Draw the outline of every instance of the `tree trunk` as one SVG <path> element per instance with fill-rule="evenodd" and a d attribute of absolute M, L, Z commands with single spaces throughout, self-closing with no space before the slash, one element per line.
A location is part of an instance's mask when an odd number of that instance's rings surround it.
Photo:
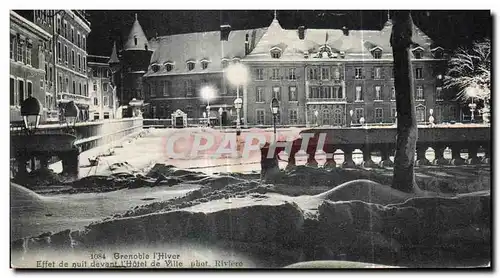
<path fill-rule="evenodd" d="M 412 83 L 413 77 L 410 60 L 410 51 L 412 32 L 412 19 L 409 11 L 395 11 L 392 16 L 393 26 L 391 37 L 391 45 L 393 49 L 395 89 L 396 93 L 397 129 L 396 149 L 394 161 L 394 175 L 392 187 L 405 192 L 412 192 L 418 190 L 415 180 L 414 171 L 416 144 L 418 137 L 418 133 L 416 119 L 416 113 L 414 101 L 414 95 Z"/>

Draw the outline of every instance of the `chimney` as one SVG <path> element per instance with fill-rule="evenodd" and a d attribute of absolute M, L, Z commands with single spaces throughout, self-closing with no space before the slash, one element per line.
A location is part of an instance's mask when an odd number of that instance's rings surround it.
<path fill-rule="evenodd" d="M 344 35 L 347 36 L 349 35 L 349 29 L 345 26 L 343 26 L 342 30 Z"/>
<path fill-rule="evenodd" d="M 223 41 L 228 41 L 228 38 L 231 31 L 231 26 L 229 25 L 221 25 L 220 28 L 220 40 Z"/>
<path fill-rule="evenodd" d="M 305 26 L 299 26 L 298 29 L 299 38 L 300 40 L 304 40 L 305 34 Z"/>
<path fill-rule="evenodd" d="M 248 55 L 250 52 L 249 37 L 248 33 L 247 35 L 246 33 L 245 42 L 245 55 Z"/>

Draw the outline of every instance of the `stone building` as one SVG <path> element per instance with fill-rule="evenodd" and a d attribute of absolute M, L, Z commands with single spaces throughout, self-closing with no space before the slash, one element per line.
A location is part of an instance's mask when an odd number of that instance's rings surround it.
<path fill-rule="evenodd" d="M 40 100 L 43 107 L 43 113 L 41 118 L 41 122 L 47 122 L 51 117 L 51 112 L 54 108 L 52 96 L 46 82 L 47 78 L 46 63 L 47 56 L 50 56 L 50 50 L 49 43 L 51 39 L 51 35 L 41 28 L 13 11 L 10 11 L 10 122 L 22 121 L 20 110 L 20 103 L 30 95 Z"/>
<path fill-rule="evenodd" d="M 88 120 L 90 99 L 87 86 L 88 81 L 87 74 L 87 39 L 90 32 L 90 23 L 86 18 L 84 10 L 19 10 L 19 14 L 44 30 L 51 35 L 50 40 L 47 45 L 47 50 L 49 54 L 46 58 L 44 67 L 47 74 L 45 78 L 45 90 L 50 101 L 49 109 L 52 120 L 62 120 L 62 112 L 66 103 L 70 101 L 74 101 L 80 109 L 79 121 L 83 121 Z"/>
<path fill-rule="evenodd" d="M 112 73 L 109 64 L 110 57 L 104 56 L 88 55 L 88 71 L 89 81 L 87 86 L 89 89 L 90 105 L 89 110 L 90 116 L 90 120 L 110 119 L 115 118 L 115 112 L 117 99 L 111 83 L 111 79 Z"/>
<path fill-rule="evenodd" d="M 242 63 L 248 68 L 249 82 L 241 88 L 243 103 L 243 119 L 249 125 L 273 125 L 273 116 L 270 109 L 271 98 L 276 97 L 280 103 L 278 123 L 284 125 L 314 125 L 347 126 L 359 124 L 362 117 L 367 124 L 393 123 L 395 119 L 395 96 L 390 38 L 393 25 L 389 19 L 380 30 L 318 29 L 307 29 L 304 25 L 294 29 L 283 29 L 276 17 L 268 27 L 249 30 L 231 30 L 229 25 L 223 25 L 219 31 L 162 36 L 150 39 L 149 46 L 153 51 L 147 72 L 144 76 L 145 98 L 150 105 L 145 117 L 167 118 L 179 108 L 187 114 L 188 118 L 201 118 L 209 103 L 199 93 L 204 86 L 215 87 L 216 97 L 210 101 L 211 117 L 219 117 L 217 109 L 223 107 L 223 123 L 227 124 L 236 121 L 233 105 L 236 95 L 226 79 L 225 71 L 228 63 Z M 432 108 L 436 123 L 458 120 L 460 116 L 459 104 L 454 101 L 441 86 L 446 64 L 446 52 L 414 25 L 411 51 L 412 67 L 418 122 L 427 122 Z"/>

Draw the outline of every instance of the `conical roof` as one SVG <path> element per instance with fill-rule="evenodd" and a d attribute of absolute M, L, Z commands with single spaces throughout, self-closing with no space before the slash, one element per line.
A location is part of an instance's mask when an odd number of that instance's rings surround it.
<path fill-rule="evenodd" d="M 118 64 L 120 62 L 118 58 L 116 46 L 116 40 L 113 45 L 112 52 L 112 53 L 108 62 L 108 64 Z"/>
<path fill-rule="evenodd" d="M 135 16 L 135 20 L 132 27 L 127 40 L 124 45 L 124 49 L 125 51 L 132 50 L 149 50 L 148 41 L 142 28 L 137 18 L 137 13 Z"/>

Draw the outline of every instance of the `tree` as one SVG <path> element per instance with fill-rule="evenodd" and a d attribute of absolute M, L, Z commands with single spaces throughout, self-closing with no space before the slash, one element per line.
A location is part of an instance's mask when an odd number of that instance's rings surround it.
<path fill-rule="evenodd" d="M 392 187 L 404 192 L 420 192 L 415 180 L 414 169 L 416 146 L 418 135 L 415 106 L 412 85 L 412 74 L 409 51 L 411 43 L 413 22 L 409 11 L 394 11 L 392 15 L 393 28 L 390 40 L 393 51 L 394 62 L 394 79 L 396 94 L 397 128 L 396 150 L 394 161 L 394 174 Z"/>
<path fill-rule="evenodd" d="M 456 50 L 448 62 L 448 70 L 444 79 L 444 88 L 448 89 L 457 90 L 457 98 L 465 102 L 471 99 L 483 101 L 485 106 L 489 106 L 491 94 L 490 88 L 491 58 L 491 43 L 489 39 L 479 42 L 474 42 L 471 48 L 465 48 L 461 47 Z"/>

